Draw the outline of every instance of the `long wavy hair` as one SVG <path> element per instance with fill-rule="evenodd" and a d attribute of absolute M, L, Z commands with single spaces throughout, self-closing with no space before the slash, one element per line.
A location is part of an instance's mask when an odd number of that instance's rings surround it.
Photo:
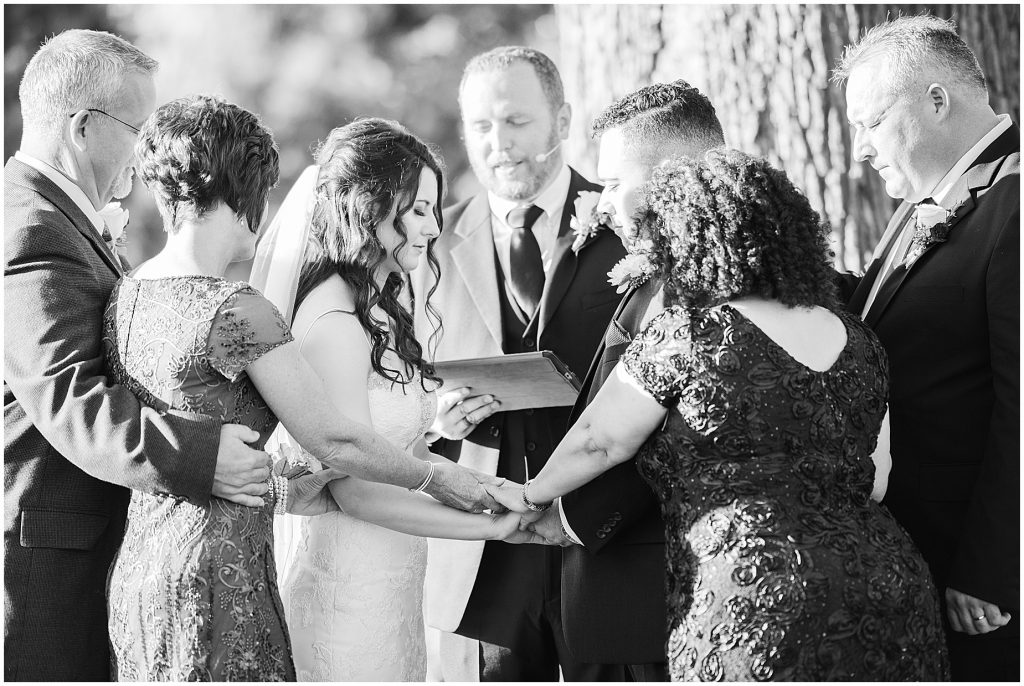
<path fill-rule="evenodd" d="M 296 310 L 313 289 L 337 273 L 354 291 L 357 318 L 371 340 L 371 366 L 376 373 L 396 383 L 407 384 L 417 368 L 423 380 L 439 381 L 415 336 L 412 315 L 398 298 L 405 284 L 404 274 L 392 272 L 380 288 L 373 275 L 388 256 L 376 232 L 394 208 L 396 232 L 403 238 L 390 255 L 398 263 L 398 253 L 407 243 L 402 217 L 413 208 L 423 168 L 430 169 L 437 178 L 438 201 L 433 210 L 440 230 L 443 221 L 440 207 L 445 188 L 444 166 L 438 154 L 397 122 L 376 118 L 367 118 L 333 129 L 314 154 L 319 169 L 310 238 L 296 293 Z M 441 272 L 430 240 L 425 254 L 436 284 L 428 293 L 413 297 L 425 297 L 425 309 L 434 329 L 430 339 L 432 345 L 442 328 L 439 314 L 429 301 Z M 405 370 L 385 368 L 382 360 L 391 339 Z M 387 316 L 386 322 L 377 318 L 370 311 L 377 304 Z"/>
<path fill-rule="evenodd" d="M 696 307 L 710 307 L 744 295 L 757 295 L 792 306 L 837 308 L 837 298 L 832 265 L 833 254 L 827 242 L 829 228 L 783 172 L 771 166 L 766 160 L 731 149 L 714 149 L 698 159 L 682 157 L 667 162 L 654 170 L 639 209 L 638 238 L 645 243 L 647 256 L 666 280 L 665 293 L 669 303 L 684 302 Z"/>

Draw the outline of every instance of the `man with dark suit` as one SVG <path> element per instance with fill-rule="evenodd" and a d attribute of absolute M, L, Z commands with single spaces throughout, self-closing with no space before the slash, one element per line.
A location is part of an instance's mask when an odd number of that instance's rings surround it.
<path fill-rule="evenodd" d="M 444 332 L 436 348 L 436 360 L 551 350 L 582 378 L 621 296 L 608 282 L 607 272 L 623 257 L 623 247 L 612 231 L 601 230 L 577 242 L 570 226 L 577 199 L 595 204 L 600 188 L 564 164 L 560 146 L 569 133 L 570 112 L 556 67 L 544 54 L 522 47 L 505 47 L 475 57 L 466 67 L 459 95 L 467 151 L 475 173 L 488 190 L 445 212 L 445 229 L 435 245 L 441 276 L 431 300 L 442 317 Z M 602 679 L 601 667 L 576 662 L 565 649 L 560 618 L 560 548 L 551 546 L 514 546 L 500 542 L 430 541 L 425 602 L 427 623 L 439 629 L 444 669 L 432 666 L 432 676 L 448 680 L 557 681 L 560 667 L 565 680 Z M 565 432 L 570 407 L 494 413 L 500 404 L 484 388 L 449 392 L 440 398 L 436 430 L 445 437 L 431 448 L 478 470 L 520 482 L 539 471 Z M 428 268 L 413 274 L 417 334 L 427 347 L 433 328 L 425 310 L 425 296 L 434 282 Z"/>
<path fill-rule="evenodd" d="M 667 681 L 664 526 L 656 497 L 639 474 L 632 459 L 557 501 L 533 527 L 547 538 L 571 544 L 563 550 L 562 582 L 562 620 L 569 651 L 579 661 L 612 665 L 621 671 L 620 680 Z M 649 180 L 652 170 L 662 162 L 679 156 L 700 156 L 709 149 L 724 145 L 723 129 L 708 98 L 682 80 L 643 87 L 612 104 L 593 121 L 593 134 L 600 137 L 598 176 L 603 185 L 602 208 L 613 215 L 616 230 L 627 250 L 635 233 L 633 220 L 640 188 Z M 617 309 L 592 362 L 569 422 L 575 422 L 597 393 L 632 340 L 661 309 L 660 282 L 654 279 L 630 286 Z"/>
<path fill-rule="evenodd" d="M 4 489 L 4 675 L 6 680 L 109 680 L 109 663 L 105 585 L 108 568 L 121 541 L 131 488 L 174 495 L 205 504 L 212 494 L 250 505 L 261 504 L 269 473 L 267 456 L 244 445 L 259 436 L 243 426 L 226 426 L 185 413 L 159 413 L 142 405 L 126 387 L 110 384 L 103 372 L 101 336 L 104 307 L 122 268 L 103 237 L 105 227 L 98 211 L 113 197 L 126 196 L 132 185 L 131 157 L 138 129 L 156 105 L 153 79 L 156 63 L 124 40 L 107 33 L 75 30 L 57 35 L 40 48 L 27 67 L 19 92 L 25 128 L 19 152 L 5 165 Z"/>
<path fill-rule="evenodd" d="M 884 502 L 909 533 L 928 562 L 943 603 L 954 680 L 1017 680 L 1019 676 L 1019 148 L 1019 131 L 1007 115 L 997 115 L 989 106 L 985 79 L 973 53 L 956 33 L 953 23 L 932 16 L 902 17 L 873 28 L 845 53 L 834 78 L 846 82 L 847 114 L 854 131 L 853 148 L 856 159 L 868 161 L 881 175 L 888 195 L 902 200 L 864 277 L 857 282 L 848 306 L 875 330 L 889 354 L 892 469 Z"/>

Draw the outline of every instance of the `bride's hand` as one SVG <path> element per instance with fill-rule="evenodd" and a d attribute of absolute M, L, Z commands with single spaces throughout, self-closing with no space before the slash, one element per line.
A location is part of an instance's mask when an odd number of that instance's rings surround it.
<path fill-rule="evenodd" d="M 468 387 L 460 387 L 438 396 L 437 416 L 429 431 L 450 440 L 461 440 L 470 434 L 478 424 L 499 409 L 501 403 L 488 394 L 475 395 Z"/>
<path fill-rule="evenodd" d="M 522 484 L 510 480 L 506 480 L 501 484 L 483 484 L 483 487 L 492 498 L 501 505 L 514 512 L 525 515 L 531 512 L 522 499 Z"/>
<path fill-rule="evenodd" d="M 516 544 L 530 543 L 535 544 L 543 544 L 547 542 L 544 537 L 532 531 L 520 529 L 521 523 L 519 514 L 515 512 L 509 512 L 501 515 L 490 515 L 492 532 L 488 540 L 500 540 L 507 543 Z"/>

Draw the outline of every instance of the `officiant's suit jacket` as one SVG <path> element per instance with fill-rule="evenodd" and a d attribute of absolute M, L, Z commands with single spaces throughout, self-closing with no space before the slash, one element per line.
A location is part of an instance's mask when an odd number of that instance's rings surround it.
<path fill-rule="evenodd" d="M 208 503 L 219 438 L 219 424 L 193 416 L 148 410 L 124 387 L 111 385 L 104 375 L 101 345 L 104 307 L 120 272 L 116 259 L 79 208 L 64 192 L 39 172 L 12 157 L 4 168 L 4 674 L 5 680 L 110 680 L 105 586 L 108 569 L 122 538 L 130 492 L 126 486 L 154 492 L 174 493 L 197 503 Z"/>
<path fill-rule="evenodd" d="M 444 228 L 434 247 L 442 275 L 431 301 L 443 319 L 443 333 L 437 344 L 435 360 L 444 360 L 499 355 L 511 347 L 554 351 L 580 379 L 584 376 L 607 325 L 621 297 L 608 282 L 607 272 L 626 254 L 618 237 L 608 230 L 598 232 L 576 254 L 570 249 L 574 237 L 569 225 L 577 195 L 582 191 L 601 191 L 573 170 L 559 233 L 538 311 L 525 339 L 513 342 L 503 340 L 502 303 L 504 280 L 496 260 L 487 194 L 482 193 L 445 211 Z M 425 611 L 428 623 L 442 630 L 455 631 L 462 619 L 474 585 L 485 545 L 484 541 L 429 540 Z M 503 433 L 521 433 L 528 423 L 549 437 L 552 449 L 565 433 L 570 407 L 496 413 L 485 419 L 466 439 L 441 445 L 442 452 L 459 464 L 496 475 Z M 412 276 L 416 333 L 426 351 L 433 328 L 425 313 L 423 298 L 435 280 L 423 264 Z M 523 454 L 511 456 L 521 464 Z"/>
<path fill-rule="evenodd" d="M 657 497 L 638 473 L 635 458 L 613 468 L 578 489 L 562 497 L 562 507 L 570 527 L 584 545 L 564 548 L 561 585 L 562 620 L 567 646 L 574 658 L 582 662 L 604 664 L 664 663 L 667 631 L 665 589 L 665 533 Z M 594 399 L 634 337 L 641 331 L 641 322 L 660 283 L 653 280 L 627 292 L 614 314 L 583 383 L 579 398 L 570 415 L 571 425 Z"/>
<path fill-rule="evenodd" d="M 892 469 L 884 502 L 920 548 L 931 569 L 941 596 L 946 586 L 996 604 L 1013 615 L 1012 623 L 984 637 L 1019 636 L 1019 418 L 1019 307 L 1019 234 L 1020 230 L 1019 129 L 1013 125 L 984 151 L 941 204 L 954 212 L 947 241 L 933 245 L 907 269 L 897 268 L 882 286 L 864 321 L 876 331 L 888 354 L 891 368 L 890 397 Z M 871 265 L 850 299 L 850 310 L 860 315 L 872 284 L 901 225 L 911 220 L 913 207 L 905 202 L 896 212 L 882 240 L 890 243 Z"/>

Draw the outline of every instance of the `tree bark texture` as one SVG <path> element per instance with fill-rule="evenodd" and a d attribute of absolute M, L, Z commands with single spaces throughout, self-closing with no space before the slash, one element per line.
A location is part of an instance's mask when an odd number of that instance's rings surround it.
<path fill-rule="evenodd" d="M 976 54 L 988 80 L 992 107 L 1019 122 L 1019 5 L 619 5 L 557 5 L 562 70 L 567 100 L 574 106 L 573 128 L 568 144 L 568 158 L 585 172 L 594 173 L 598 146 L 590 138 L 591 119 L 612 101 L 645 84 L 684 79 L 704 92 L 716 107 L 729 146 L 764 156 L 785 170 L 832 228 L 837 266 L 857 271 L 865 267 L 896 203 L 886 195 L 879 176 L 866 164 L 853 161 L 844 91 L 829 82 L 829 76 L 845 46 L 888 17 L 926 12 L 956 20 L 959 33 Z"/>

